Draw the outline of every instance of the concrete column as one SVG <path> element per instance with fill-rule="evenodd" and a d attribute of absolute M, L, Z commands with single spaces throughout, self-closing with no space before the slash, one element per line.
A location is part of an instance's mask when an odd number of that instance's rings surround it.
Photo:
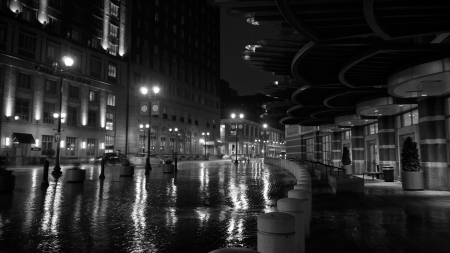
<path fill-rule="evenodd" d="M 33 84 L 34 88 L 33 93 L 33 108 L 32 113 L 33 111 L 32 121 L 36 120 L 42 122 L 43 116 L 44 93 L 45 88 L 44 86 L 45 78 L 40 75 L 36 75 L 38 76 L 33 76 L 34 79 Z"/>
<path fill-rule="evenodd" d="M 396 154 L 395 137 L 396 139 L 395 130 L 395 117 L 391 116 L 382 117 L 378 118 L 378 137 L 379 159 L 380 173 L 382 170 L 383 166 L 393 166 L 396 173 L 393 174 L 397 177 L 398 173 L 398 168 L 396 168 Z"/>
<path fill-rule="evenodd" d="M 80 121 L 84 127 L 85 126 L 86 126 L 88 122 L 88 117 L 89 103 L 88 98 L 89 100 L 89 87 L 83 85 L 78 87 L 80 87 Z"/>
<path fill-rule="evenodd" d="M 305 211 L 305 227 L 304 225 L 305 231 L 305 238 L 309 238 L 310 236 L 310 229 L 311 213 L 312 209 L 311 200 L 310 200 L 308 191 L 301 190 L 297 189 L 293 190 L 288 191 L 288 198 L 300 199 L 301 200 L 305 202 L 305 208 L 302 210 Z"/>
<path fill-rule="evenodd" d="M 419 142 L 420 148 L 420 155 L 421 165 L 425 175 L 425 188 L 431 190 L 449 190 L 449 174 L 447 162 L 446 132 L 445 123 L 444 99 L 435 97 L 433 98 L 422 99 L 418 101 L 419 109 L 419 134 L 420 138 Z"/>
<path fill-rule="evenodd" d="M 291 198 L 284 198 L 277 201 L 277 209 L 281 212 L 289 214 L 295 217 L 295 243 L 296 247 L 294 252 L 299 253 L 305 253 L 305 218 L 306 214 L 305 210 L 306 208 L 306 204 L 304 200 L 297 199 Z"/>
<path fill-rule="evenodd" d="M 262 253 L 291 253 L 295 252 L 295 217 L 289 214 L 278 212 L 272 212 L 270 213 L 262 214 L 257 217 L 257 250 Z"/>
<path fill-rule="evenodd" d="M 306 139 L 304 139 L 303 135 L 301 139 L 301 143 L 300 150 L 301 154 L 300 158 L 303 159 L 307 159 L 306 148 Z"/>
<path fill-rule="evenodd" d="M 341 160 L 342 146 L 341 142 L 342 134 L 341 132 L 333 132 L 331 136 L 331 153 L 332 165 L 338 167 L 341 165 Z"/>
<path fill-rule="evenodd" d="M 250 250 L 252 249 L 242 248 L 224 248 L 222 249 L 215 250 L 213 251 L 208 252 L 210 253 L 259 253 L 258 251 Z"/>
<path fill-rule="evenodd" d="M 102 47 L 105 49 L 109 48 L 109 27 L 110 9 L 110 0 L 104 0 L 104 5 L 103 30 Z"/>
<path fill-rule="evenodd" d="M 48 24 L 48 0 L 39 0 L 39 7 L 37 17 L 40 23 L 43 24 Z"/>
<path fill-rule="evenodd" d="M 364 127 L 360 126 L 355 126 L 351 128 L 351 140 L 352 148 L 351 146 L 352 156 L 352 166 L 353 174 L 360 175 L 365 171 L 364 147 Z"/>
<path fill-rule="evenodd" d="M 4 115 L 8 117 L 11 117 L 10 120 L 14 120 L 14 116 L 15 108 L 14 109 L 15 101 L 16 90 L 17 76 L 17 70 L 9 65 L 5 65 L 4 68 L 5 79 L 4 86 L 3 97 L 3 101 Z"/>
<path fill-rule="evenodd" d="M 123 56 L 127 50 L 126 45 L 126 30 L 129 25 L 127 21 L 127 2 L 126 0 L 122 0 L 119 9 L 120 7 L 120 16 L 119 35 L 119 48 L 118 52 L 120 56 Z"/>
<path fill-rule="evenodd" d="M 324 162 L 323 159 L 323 155 L 322 136 L 320 136 L 316 135 L 314 138 L 314 160 L 318 162 Z"/>

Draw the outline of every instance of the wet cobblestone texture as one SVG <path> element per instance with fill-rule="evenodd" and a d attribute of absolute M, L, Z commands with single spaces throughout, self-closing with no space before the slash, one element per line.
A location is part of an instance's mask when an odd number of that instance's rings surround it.
<path fill-rule="evenodd" d="M 321 253 L 330 252 L 391 252 L 420 253 L 424 252 L 443 253 L 450 253 L 450 192 L 444 191 L 403 191 L 400 182 L 389 183 L 379 180 L 365 179 L 365 193 L 332 194 L 327 181 L 314 178 L 313 183 L 313 212 L 311 228 L 311 239 L 307 240 L 307 252 Z"/>
<path fill-rule="evenodd" d="M 256 249 L 256 217 L 276 205 L 277 200 L 286 196 L 295 183 L 294 178 L 281 169 L 272 168 L 268 169 L 260 163 L 240 164 L 237 168 L 228 161 L 212 162 L 188 162 L 179 164 L 179 174 L 163 174 L 161 168 L 155 168 L 147 178 L 142 168 L 135 169 L 135 177 L 118 177 L 119 166 L 105 167 L 106 179 L 102 182 L 98 180 L 100 170 L 98 166 L 86 166 L 86 181 L 82 183 L 66 183 L 63 175 L 58 181 L 50 180 L 50 186 L 45 190 L 41 190 L 42 168 L 15 169 L 16 189 L 13 193 L 0 193 L 0 252 L 156 252 L 160 253 L 191 252 L 202 253 L 227 246 L 241 246 Z"/>

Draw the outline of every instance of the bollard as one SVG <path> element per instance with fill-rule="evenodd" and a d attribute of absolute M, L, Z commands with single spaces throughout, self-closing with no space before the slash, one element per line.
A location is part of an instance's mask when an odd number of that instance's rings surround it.
<path fill-rule="evenodd" d="M 257 250 L 262 253 L 291 253 L 295 252 L 295 217 L 289 214 L 278 212 L 272 212 L 270 213 L 262 214 L 257 217 Z"/>
<path fill-rule="evenodd" d="M 312 205 L 312 192 L 310 186 L 305 185 L 301 184 L 296 184 L 298 185 L 294 185 L 294 190 L 304 190 L 308 192 L 308 197 L 311 201 L 311 207 Z"/>
<path fill-rule="evenodd" d="M 306 211 L 305 213 L 306 205 L 305 200 L 296 199 L 292 198 L 284 198 L 277 201 L 277 207 L 280 212 L 286 213 L 291 215 L 295 217 L 295 241 L 296 247 L 294 253 L 305 253 L 305 219 Z"/>
<path fill-rule="evenodd" d="M 105 159 L 102 159 L 101 162 L 101 171 L 99 177 L 100 180 L 104 180 L 105 179 L 104 170 L 105 163 Z"/>
<path fill-rule="evenodd" d="M 225 248 L 212 251 L 208 252 L 211 253 L 260 253 L 257 251 L 245 248 L 238 248 L 234 247 L 232 248 Z"/>
<path fill-rule="evenodd" d="M 41 187 L 44 188 L 49 186 L 48 178 L 49 166 L 49 161 L 47 160 L 45 160 L 44 164 L 43 179 L 41 183 Z"/>
<path fill-rule="evenodd" d="M 305 238 L 309 238 L 310 236 L 310 231 L 311 211 L 311 201 L 309 198 L 309 194 L 308 192 L 304 190 L 300 190 L 296 189 L 297 190 L 292 190 L 288 191 L 288 198 L 300 199 L 301 200 L 305 201 L 306 206 L 304 210 L 305 212 Z"/>
<path fill-rule="evenodd" d="M 174 161 L 174 173 L 177 173 L 177 156 L 175 156 Z"/>

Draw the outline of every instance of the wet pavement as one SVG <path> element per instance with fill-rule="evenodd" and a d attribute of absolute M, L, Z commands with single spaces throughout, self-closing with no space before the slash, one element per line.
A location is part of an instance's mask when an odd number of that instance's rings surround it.
<path fill-rule="evenodd" d="M 120 177 L 118 173 L 119 166 L 110 166 L 105 169 L 106 178 L 103 182 L 98 180 L 100 170 L 99 166 L 83 166 L 87 170 L 85 183 L 66 183 L 63 175 L 58 181 L 50 180 L 50 186 L 45 190 L 40 189 L 43 168 L 15 169 L 16 181 L 16 190 L 11 193 L 0 193 L 0 252 L 159 252 L 157 253 L 192 252 L 201 253 L 224 247 L 241 246 L 256 249 L 256 217 L 276 205 L 277 200 L 286 196 L 295 183 L 294 178 L 281 169 L 269 168 L 261 163 L 240 164 L 237 168 L 228 161 L 218 161 L 202 162 L 180 162 L 177 174 L 163 174 L 161 168 L 154 168 L 149 176 L 145 177 L 143 168 L 136 168 L 134 177 Z"/>
<path fill-rule="evenodd" d="M 365 179 L 365 193 L 332 194 L 331 189 L 326 181 L 313 178 L 313 218 L 311 226 L 311 238 L 307 243 L 307 252 L 321 253 L 330 252 L 402 252 L 413 253 L 428 252 L 439 253 L 450 252 L 450 191 L 404 191 L 401 186 L 401 182 L 386 182 L 379 180 Z"/>

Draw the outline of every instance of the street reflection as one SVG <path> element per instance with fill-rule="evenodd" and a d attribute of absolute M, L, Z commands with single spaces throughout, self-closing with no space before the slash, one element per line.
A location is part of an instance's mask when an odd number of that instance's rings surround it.
<path fill-rule="evenodd" d="M 147 194 L 145 181 L 145 177 L 137 177 L 134 184 L 135 188 L 135 197 L 131 214 L 131 218 L 133 222 L 134 229 L 133 240 L 132 244 L 134 244 L 132 248 L 136 250 L 143 249 L 146 244 L 146 239 L 145 232 L 147 225 L 146 217 L 145 213 L 147 205 Z"/>
<path fill-rule="evenodd" d="M 58 236 L 60 232 L 59 227 L 61 209 L 62 193 L 61 195 L 62 187 L 58 180 L 61 180 L 59 179 L 52 181 L 47 191 L 47 194 L 45 194 L 44 211 L 41 225 L 40 234 L 47 237 L 51 236 L 51 241 L 44 241 L 40 246 L 45 249 L 52 245 L 55 246 L 60 244 Z"/>

